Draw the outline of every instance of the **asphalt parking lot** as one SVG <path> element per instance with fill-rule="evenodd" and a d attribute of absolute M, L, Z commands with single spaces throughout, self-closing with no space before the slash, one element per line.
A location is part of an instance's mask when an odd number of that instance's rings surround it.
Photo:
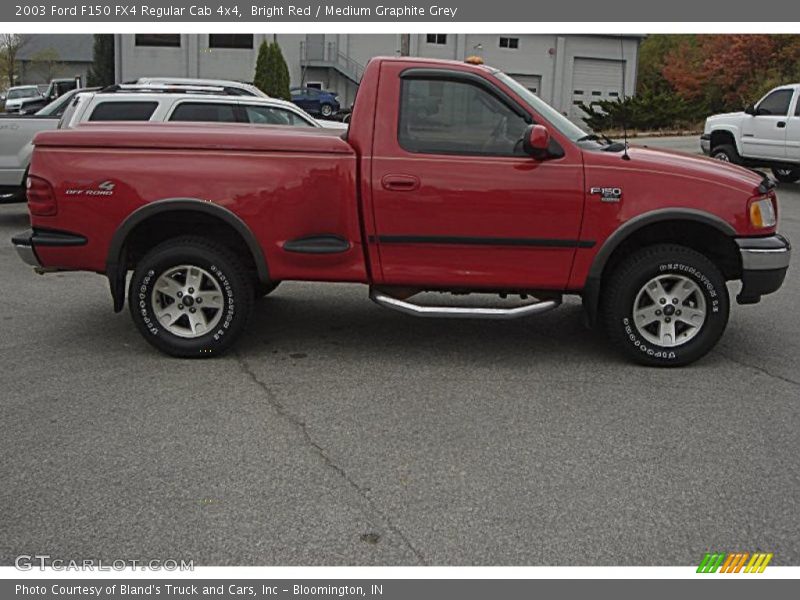
<path fill-rule="evenodd" d="M 577 300 L 539 318 L 508 322 L 416 320 L 372 305 L 361 286 L 289 283 L 258 303 L 250 330 L 232 355 L 211 362 L 163 358 L 139 337 L 127 313 L 113 314 L 105 278 L 81 272 L 37 276 L 17 258 L 8 238 L 28 226 L 25 205 L 0 205 L 0 361 L 1 369 L 0 564 L 11 564 L 17 555 L 38 553 L 66 559 L 193 559 L 197 565 L 345 564 L 650 565 L 697 564 L 706 550 L 774 552 L 773 564 L 800 564 L 800 320 L 797 316 L 800 270 L 791 269 L 783 290 L 755 306 L 733 306 L 729 328 L 717 349 L 696 365 L 680 370 L 654 370 L 628 364 L 582 326 Z M 800 184 L 781 186 L 782 232 L 800 241 Z M 696 137 L 685 141 L 637 140 L 654 146 L 672 144 L 696 151 Z"/>

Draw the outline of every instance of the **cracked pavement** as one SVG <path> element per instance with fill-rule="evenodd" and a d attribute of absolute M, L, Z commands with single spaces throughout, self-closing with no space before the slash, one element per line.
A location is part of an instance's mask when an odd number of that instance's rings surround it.
<path fill-rule="evenodd" d="M 696 564 L 706 550 L 775 552 L 774 564 L 800 564 L 800 322 L 796 314 L 800 277 L 793 267 L 782 291 L 751 307 L 733 306 L 729 327 L 717 350 L 695 366 L 680 370 L 653 370 L 627 364 L 580 324 L 580 306 L 574 299 L 549 315 L 513 322 L 418 320 L 374 306 L 360 286 L 289 283 L 258 303 L 249 331 L 231 355 L 210 362 L 163 358 L 141 339 L 125 313 L 113 314 L 104 278 L 81 272 L 36 276 L 19 261 L 9 243 L 2 242 L 0 433 L 0 564 L 11 564 L 16 555 L 42 553 L 61 558 L 185 558 L 206 565 L 378 564 L 641 565 Z M 800 241 L 800 184 L 781 186 L 782 232 Z M 1 205 L 0 242 L 28 226 L 24 205 Z"/>

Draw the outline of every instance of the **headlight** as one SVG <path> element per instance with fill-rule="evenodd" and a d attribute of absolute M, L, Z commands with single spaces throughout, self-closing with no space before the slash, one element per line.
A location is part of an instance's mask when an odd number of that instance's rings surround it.
<path fill-rule="evenodd" d="M 751 224 L 756 228 L 767 228 L 774 227 L 777 221 L 775 208 L 772 199 L 768 197 L 751 201 L 749 208 L 749 216 Z"/>

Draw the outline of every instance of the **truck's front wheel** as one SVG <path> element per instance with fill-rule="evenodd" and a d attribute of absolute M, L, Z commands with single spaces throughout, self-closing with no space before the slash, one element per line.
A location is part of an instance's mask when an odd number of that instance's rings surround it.
<path fill-rule="evenodd" d="M 129 289 L 129 307 L 135 324 L 148 342 L 163 352 L 176 357 L 207 357 L 219 355 L 228 349 L 244 329 L 252 307 L 254 294 L 250 281 L 237 257 L 225 247 L 202 238 L 186 236 L 169 240 L 157 246 L 141 259 L 134 272 Z"/>
<path fill-rule="evenodd" d="M 728 144 L 723 144 L 714 147 L 711 151 L 711 157 L 724 162 L 728 162 L 736 164 L 741 164 L 742 160 L 735 146 Z"/>
<path fill-rule="evenodd" d="M 604 327 L 611 342 L 630 358 L 647 366 L 683 366 L 701 358 L 715 346 L 726 328 L 729 311 L 729 299 L 725 280 L 717 267 L 702 254 L 682 246 L 664 244 L 648 247 L 637 251 L 618 265 L 604 284 L 601 308 Z"/>

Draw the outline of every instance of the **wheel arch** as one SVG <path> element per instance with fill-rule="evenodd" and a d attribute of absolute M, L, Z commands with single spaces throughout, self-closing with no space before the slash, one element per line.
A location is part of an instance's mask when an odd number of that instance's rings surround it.
<path fill-rule="evenodd" d="M 742 150 L 738 134 L 739 128 L 731 125 L 716 127 L 710 132 L 710 150 L 713 151 L 714 147 L 722 143 L 731 143 L 740 155 L 742 154 Z"/>
<path fill-rule="evenodd" d="M 644 213 L 624 223 L 607 238 L 593 259 L 582 293 L 583 302 L 591 324 L 595 322 L 600 300 L 603 280 L 606 275 L 627 251 L 655 243 L 673 241 L 700 251 L 719 266 L 726 279 L 737 279 L 741 273 L 741 258 L 734 240 L 736 232 L 731 225 L 715 215 L 700 210 L 687 208 L 666 208 Z"/>
<path fill-rule="evenodd" d="M 228 209 L 208 201 L 192 198 L 169 198 L 146 204 L 127 216 L 117 228 L 110 243 L 106 261 L 106 274 L 108 278 L 115 312 L 120 312 L 124 306 L 125 294 L 125 281 L 132 257 L 129 252 L 129 244 L 143 226 L 161 223 L 176 215 L 180 216 L 185 228 L 195 223 L 205 224 L 216 223 L 221 225 L 220 235 L 227 234 L 230 240 L 242 250 L 246 249 L 246 259 L 255 272 L 258 280 L 262 283 L 270 282 L 269 272 L 263 250 L 252 231 L 242 219 Z M 186 232 L 177 230 L 171 238 Z M 194 220 L 185 218 L 194 215 Z"/>

